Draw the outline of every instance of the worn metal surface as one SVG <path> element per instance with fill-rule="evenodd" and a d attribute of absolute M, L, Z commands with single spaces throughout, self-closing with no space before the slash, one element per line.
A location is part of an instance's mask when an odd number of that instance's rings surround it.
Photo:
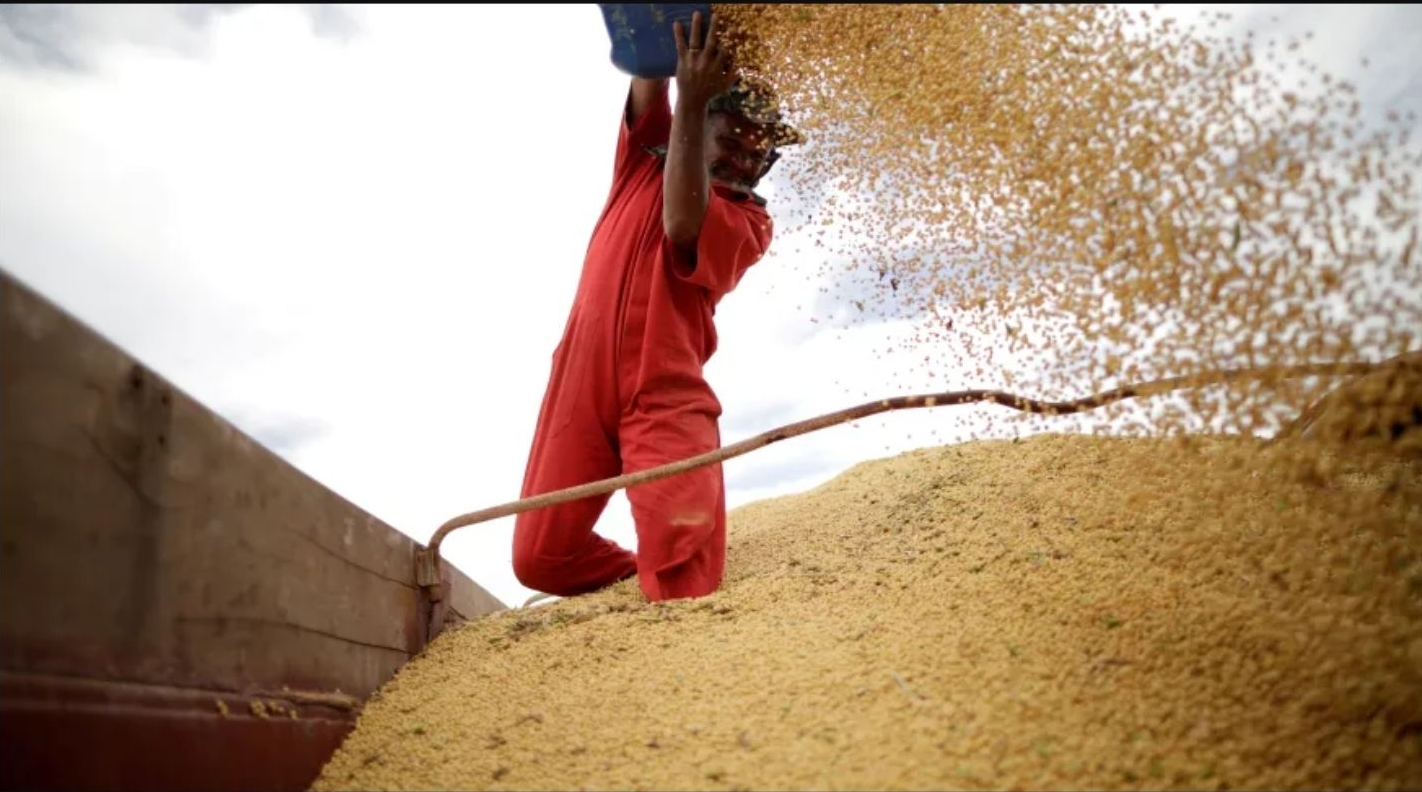
<path fill-rule="evenodd" d="M 327 755 L 350 718 L 335 711 L 306 725 L 259 718 L 220 718 L 199 709 L 168 707 L 169 696 L 299 689 L 309 696 L 350 696 L 362 701 L 426 644 L 430 622 L 476 617 L 505 607 L 455 568 L 444 564 L 448 600 L 436 613 L 415 582 L 415 542 L 306 476 L 79 322 L 0 271 L 0 669 L 6 682 L 0 708 L 5 786 L 97 788 L 104 778 L 74 766 L 102 760 L 108 772 L 147 789 L 167 779 L 187 788 L 245 787 L 261 762 L 282 769 L 284 784 L 252 783 L 263 788 L 290 788 L 290 770 L 315 753 Z M 36 679 L 138 685 L 121 695 Z M 184 750 L 136 749 L 166 741 Z"/>
<path fill-rule="evenodd" d="M 0 771 L 5 789 L 234 789 L 305 789 L 354 725 L 354 708 L 301 702 L 299 693 L 242 696 L 229 693 L 180 688 L 0 673 L 0 698 L 3 702 L 0 735 L 5 760 Z"/>

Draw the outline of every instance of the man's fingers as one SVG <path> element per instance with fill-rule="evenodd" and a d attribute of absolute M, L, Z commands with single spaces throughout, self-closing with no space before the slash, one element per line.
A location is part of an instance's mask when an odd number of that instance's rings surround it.
<path fill-rule="evenodd" d="M 715 31 L 716 31 L 716 17 L 713 13 L 709 23 L 704 43 L 705 48 L 712 49 L 717 46 Z"/>
<path fill-rule="evenodd" d="M 702 36 L 702 22 L 700 10 L 693 13 L 691 25 L 690 44 L 690 49 L 699 50 L 704 48 L 704 42 Z"/>
<path fill-rule="evenodd" d="M 674 40 L 678 54 L 679 59 L 684 58 L 687 50 L 687 45 L 684 39 L 682 27 L 680 20 L 675 20 L 673 26 Z"/>

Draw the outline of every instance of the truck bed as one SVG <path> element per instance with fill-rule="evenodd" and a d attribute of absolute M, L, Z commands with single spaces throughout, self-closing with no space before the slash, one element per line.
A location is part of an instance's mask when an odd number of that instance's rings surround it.
<path fill-rule="evenodd" d="M 0 772 L 5 788 L 305 789 L 352 726 L 361 703 L 428 642 L 432 609 L 413 579 L 415 542 L 314 481 L 8 274 L 0 272 L 0 597 Z M 471 619 L 506 607 L 446 561 L 450 594 L 443 622 Z"/>

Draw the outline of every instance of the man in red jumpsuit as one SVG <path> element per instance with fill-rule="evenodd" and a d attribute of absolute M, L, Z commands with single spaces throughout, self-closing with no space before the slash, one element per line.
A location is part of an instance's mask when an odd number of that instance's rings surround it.
<path fill-rule="evenodd" d="M 716 44 L 714 18 L 703 35 L 699 12 L 687 36 L 678 22 L 675 28 L 678 52 L 676 109 L 670 109 L 667 80 L 633 79 L 619 134 L 610 195 L 593 235 L 565 332 L 553 355 L 551 376 L 539 415 L 522 490 L 525 497 L 650 468 L 718 449 L 721 405 L 703 376 L 703 366 L 717 348 L 714 307 L 764 254 L 772 237 L 772 222 L 753 188 L 777 156 L 774 147 L 799 141 L 761 92 L 755 96 L 735 79 L 726 54 Z M 708 595 L 721 585 L 725 553 L 725 501 L 721 465 L 713 465 L 628 489 L 639 544 L 636 554 L 594 533 L 609 494 L 522 513 L 516 518 L 512 565 L 522 585 L 550 594 L 569 596 L 594 590 L 636 574 L 645 597 L 652 601 Z"/>

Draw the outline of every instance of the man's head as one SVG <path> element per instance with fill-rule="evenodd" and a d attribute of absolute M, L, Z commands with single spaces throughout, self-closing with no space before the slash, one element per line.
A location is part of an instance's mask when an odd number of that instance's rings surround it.
<path fill-rule="evenodd" d="M 729 91 L 714 98 L 708 106 L 708 123 L 707 168 L 712 180 L 742 192 L 750 193 L 779 157 L 778 148 L 803 142 L 802 135 L 783 121 L 773 96 L 764 88 L 738 80 Z"/>

